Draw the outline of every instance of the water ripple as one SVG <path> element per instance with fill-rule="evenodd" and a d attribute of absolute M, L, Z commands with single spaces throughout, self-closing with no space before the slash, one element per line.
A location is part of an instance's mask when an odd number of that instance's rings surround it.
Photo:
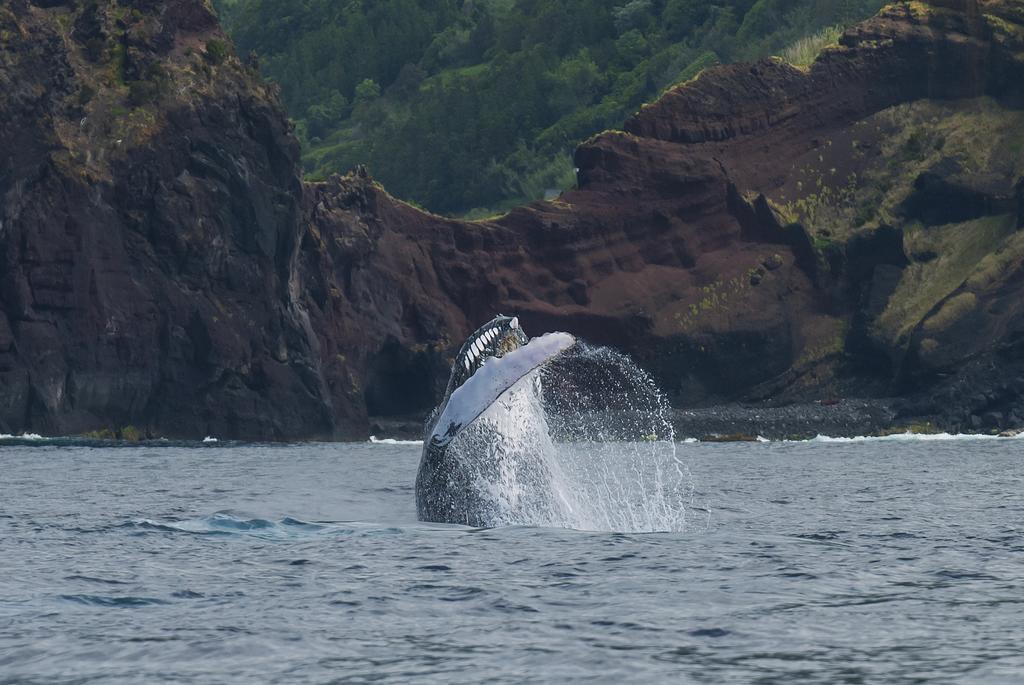
<path fill-rule="evenodd" d="M 604 533 L 528 527 L 482 529 L 417 523 L 410 491 L 420 449 L 401 445 L 248 446 L 175 449 L 4 446 L 0 541 L 0 683 L 271 682 L 555 682 L 846 683 L 1015 683 L 1023 669 L 1024 571 L 1020 497 L 1024 484 L 1019 453 L 996 440 L 934 442 L 799 443 L 767 445 L 686 445 L 684 450 L 708 511 L 708 525 L 665 533 Z"/>

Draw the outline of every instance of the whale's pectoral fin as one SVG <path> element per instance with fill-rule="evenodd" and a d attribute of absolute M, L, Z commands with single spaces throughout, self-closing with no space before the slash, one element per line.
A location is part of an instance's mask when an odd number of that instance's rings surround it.
<path fill-rule="evenodd" d="M 574 345 L 577 339 L 567 333 L 552 333 L 535 338 L 525 345 L 506 354 L 502 357 L 489 359 L 467 380 L 450 395 L 435 424 L 427 443 L 429 450 L 444 450 L 461 431 L 475 420 L 499 398 L 525 376 L 566 351 Z"/>

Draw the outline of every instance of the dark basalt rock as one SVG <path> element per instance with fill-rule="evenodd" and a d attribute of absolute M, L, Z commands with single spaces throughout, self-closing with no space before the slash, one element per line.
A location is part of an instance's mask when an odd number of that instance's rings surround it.
<path fill-rule="evenodd" d="M 194 0 L 175 0 L 164 3 L 137 3 L 118 20 L 103 3 L 86 3 L 84 8 L 15 1 L 0 11 L 0 21 L 14 38 L 0 44 L 0 76 L 6 96 L 0 100 L 0 197 L 0 296 L 2 302 L 0 431 L 67 434 L 112 427 L 137 426 L 154 436 L 202 438 L 206 434 L 274 440 L 337 435 L 336 422 L 325 394 L 292 265 L 303 229 L 297 149 L 284 116 L 263 85 L 232 61 L 211 70 L 193 47 L 223 38 L 206 3 Z M 150 103 L 133 102 L 124 84 L 158 76 Z M 66 39 L 57 29 L 61 16 L 82 27 L 84 40 Z"/>
<path fill-rule="evenodd" d="M 732 404 L 707 408 L 675 411 L 673 422 L 677 437 L 716 442 L 726 442 L 738 439 L 805 440 L 820 435 L 836 437 L 848 437 L 874 435 L 886 431 L 895 425 L 896 413 L 889 402 L 876 400 L 827 400 L 822 402 L 793 404 L 785 406 L 775 406 L 760 404 Z"/>
<path fill-rule="evenodd" d="M 1024 228 L 1024 176 L 1017 183 L 1015 188 L 1018 208 L 1018 217 L 1017 228 Z"/>
<path fill-rule="evenodd" d="M 1014 211 L 1018 204 L 1011 179 L 1000 173 L 967 173 L 955 159 L 947 158 L 931 169 L 917 177 L 912 194 L 903 202 L 903 210 L 908 220 L 918 220 L 927 225 L 936 225 L 960 223 L 986 216 L 1004 214 Z"/>
<path fill-rule="evenodd" d="M 787 210 L 799 165 L 841 137 L 864 158 L 881 159 L 877 140 L 848 142 L 854 127 L 887 107 L 926 98 L 1020 97 L 1024 77 L 1020 4 L 1006 0 L 896 4 L 848 32 L 807 71 L 773 60 L 714 68 L 638 112 L 623 128 L 588 140 L 577 149 L 578 187 L 552 202 L 534 203 L 492 221 L 455 221 L 423 212 L 390 197 L 365 170 L 317 184 L 301 182 L 297 145 L 273 90 L 233 54 L 205 0 L 122 1 L 116 14 L 109 2 L 60 3 L 11 0 L 0 13 L 0 276 L 0 432 L 70 433 L 135 426 L 153 437 L 284 439 L 366 436 L 369 426 L 405 425 L 439 397 L 456 345 L 496 312 L 517 313 L 529 331 L 564 330 L 632 353 L 682 407 L 771 397 L 778 402 L 899 393 L 900 420 L 926 410 L 951 426 L 1009 424 L 1024 413 L 1020 391 L 992 368 L 1022 369 L 1024 256 L 1005 250 L 991 272 L 937 298 L 931 310 L 906 322 L 911 333 L 892 340 L 875 331 L 910 262 L 929 248 L 907 255 L 901 227 L 867 223 L 850 235 L 838 236 Z M 995 215 L 1023 222 L 1024 183 L 940 170 L 915 186 L 906 212 L 927 222 Z M 970 389 L 999 391 L 977 406 L 962 399 Z M 883 414 L 869 413 L 849 429 L 873 425 Z M 863 162 L 843 158 L 835 177 Z M 867 354 L 876 354 L 886 365 L 857 364 Z M 947 392 L 941 407 L 923 400 Z"/>

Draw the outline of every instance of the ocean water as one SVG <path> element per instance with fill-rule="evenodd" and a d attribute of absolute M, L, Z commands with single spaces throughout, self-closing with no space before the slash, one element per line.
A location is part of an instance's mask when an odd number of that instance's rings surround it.
<path fill-rule="evenodd" d="M 363 682 L 1022 683 L 1024 671 L 1024 441 L 954 439 L 744 444 L 683 444 L 677 453 L 692 475 L 694 492 L 684 531 L 645 534 L 517 527 L 476 529 L 416 522 L 412 485 L 421 448 L 404 444 L 203 445 L 146 447 L 70 446 L 30 440 L 0 445 L 0 683 L 358 683 Z"/>

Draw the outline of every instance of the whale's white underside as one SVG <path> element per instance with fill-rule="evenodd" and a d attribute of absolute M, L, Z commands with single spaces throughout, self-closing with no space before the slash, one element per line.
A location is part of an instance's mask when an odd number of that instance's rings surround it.
<path fill-rule="evenodd" d="M 428 439 L 428 444 L 436 448 L 447 446 L 461 429 L 474 421 L 504 393 L 530 372 L 572 347 L 577 342 L 573 335 L 557 332 L 537 337 L 522 347 L 514 350 L 499 358 L 495 357 L 487 359 L 477 371 L 450 395 Z"/>

